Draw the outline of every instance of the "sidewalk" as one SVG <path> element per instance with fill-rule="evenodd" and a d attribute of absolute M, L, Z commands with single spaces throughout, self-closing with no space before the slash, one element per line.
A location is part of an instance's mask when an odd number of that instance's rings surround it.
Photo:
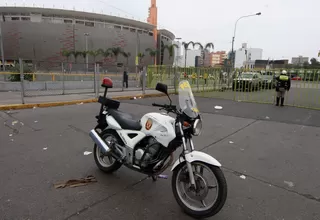
<path fill-rule="evenodd" d="M 41 103 L 58 102 L 62 102 L 80 100 L 85 100 L 92 99 L 96 98 L 94 93 L 90 92 L 92 93 L 71 94 L 63 95 L 50 95 L 42 96 L 24 97 L 25 104 Z M 22 104 L 21 97 L 21 93 L 19 92 L 0 92 L 0 106 L 3 105 Z M 143 92 L 142 92 L 140 87 L 140 90 L 119 91 L 119 89 L 118 89 L 108 92 L 107 96 L 112 98 L 116 97 L 133 96 L 141 96 Z M 155 90 L 146 90 L 145 93 L 147 95 L 153 94 L 158 95 L 161 93 Z M 102 91 L 99 95 L 103 95 Z"/>

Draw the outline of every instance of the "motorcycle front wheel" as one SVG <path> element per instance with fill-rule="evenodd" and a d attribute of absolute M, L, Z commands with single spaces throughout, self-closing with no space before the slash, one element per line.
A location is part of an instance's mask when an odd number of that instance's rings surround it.
<path fill-rule="evenodd" d="M 172 181 L 172 188 L 174 196 L 176 200 L 185 213 L 195 218 L 207 218 L 212 216 L 216 214 L 221 210 L 225 203 L 227 196 L 227 185 L 226 180 L 223 173 L 220 168 L 203 162 L 198 161 L 192 163 L 193 172 L 196 185 L 195 190 L 192 186 L 190 181 L 189 176 L 188 170 L 186 162 L 181 163 L 173 172 Z"/>

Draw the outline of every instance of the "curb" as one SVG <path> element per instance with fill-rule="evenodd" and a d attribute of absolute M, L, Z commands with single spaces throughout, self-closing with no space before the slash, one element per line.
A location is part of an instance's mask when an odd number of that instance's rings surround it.
<path fill-rule="evenodd" d="M 43 108 L 49 107 L 53 107 L 69 105 L 83 104 L 88 103 L 92 103 L 97 102 L 97 97 L 92 99 L 74 100 L 70 101 L 52 102 L 42 103 L 18 104 L 4 105 L 0 105 L 0 111 L 3 110 L 13 110 L 24 109 L 28 109 L 36 107 Z M 146 94 L 144 95 L 140 94 L 129 96 L 118 96 L 112 97 L 112 99 L 117 100 L 128 100 L 133 99 L 136 97 L 146 98 L 155 97 L 161 97 L 166 95 L 164 94 L 159 93 L 161 94 Z"/>

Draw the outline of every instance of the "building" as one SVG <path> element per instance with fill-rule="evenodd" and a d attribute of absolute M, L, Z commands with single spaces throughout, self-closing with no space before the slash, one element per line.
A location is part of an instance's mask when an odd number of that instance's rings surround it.
<path fill-rule="evenodd" d="M 183 59 L 184 61 L 184 48 L 181 41 L 173 41 L 173 44 L 175 44 L 179 47 L 175 49 L 174 55 L 175 53 L 174 61 L 174 65 L 177 66 L 182 66 L 180 67 L 184 66 Z"/>
<path fill-rule="evenodd" d="M 255 60 L 254 68 L 257 69 L 277 69 L 286 68 L 289 62 L 289 60 Z"/>
<path fill-rule="evenodd" d="M 211 64 L 212 67 L 216 65 L 220 65 L 223 64 L 225 59 L 227 59 L 227 55 L 226 51 L 219 51 L 211 53 L 210 52 Z"/>
<path fill-rule="evenodd" d="M 76 11 L 56 9 L 24 7 L 0 7 L 0 18 L 2 33 L 2 37 L 4 48 L 4 60 L 17 60 L 20 58 L 27 60 L 38 62 L 38 67 L 48 66 L 48 69 L 61 68 L 61 62 L 74 62 L 83 63 L 86 61 L 81 55 L 76 59 L 73 57 L 63 57 L 63 51 L 95 51 L 101 49 L 105 50 L 114 47 L 120 47 L 126 52 L 130 52 L 131 55 L 128 60 L 119 55 L 117 62 L 125 63 L 128 61 L 128 66 L 135 67 L 136 55 L 140 52 L 145 54 L 144 64 L 151 64 L 152 60 L 145 51 L 148 48 L 158 49 L 164 45 L 171 44 L 175 37 L 169 30 L 157 30 L 157 16 L 156 1 L 152 0 L 148 21 L 149 23 L 108 15 Z M 88 56 L 88 63 L 99 62 L 103 65 L 116 66 L 115 58 L 99 56 L 96 57 Z M 157 64 L 172 65 L 174 59 L 169 59 L 168 55 L 159 53 L 157 57 Z"/>
<path fill-rule="evenodd" d="M 244 68 L 246 67 L 245 64 L 247 62 L 251 63 L 251 61 L 260 60 L 262 59 L 262 54 L 263 50 L 258 48 L 247 48 L 247 44 L 246 43 L 242 44 L 242 46 L 243 47 L 235 51 L 235 68 Z"/>
<path fill-rule="evenodd" d="M 302 65 L 306 62 L 309 63 L 309 57 L 297 56 L 299 57 L 292 57 L 292 60 L 291 62 L 294 66 L 295 65 L 304 66 Z"/>
<path fill-rule="evenodd" d="M 178 66 L 183 67 L 195 67 L 195 60 L 197 56 L 200 56 L 201 58 L 201 50 L 192 50 L 188 49 L 187 52 L 187 58 L 185 61 L 185 51 L 184 53 L 182 57 L 181 56 L 181 61 L 180 61 Z M 200 65 L 200 62 L 199 63 Z"/>

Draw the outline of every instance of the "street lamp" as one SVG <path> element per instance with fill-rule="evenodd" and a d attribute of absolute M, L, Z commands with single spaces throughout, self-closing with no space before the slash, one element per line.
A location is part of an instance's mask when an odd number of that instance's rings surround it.
<path fill-rule="evenodd" d="M 88 39 L 89 33 L 84 33 L 85 39 L 85 51 L 88 52 Z M 88 54 L 86 54 L 86 72 L 88 72 Z"/>
<path fill-rule="evenodd" d="M 237 20 L 235 24 L 234 32 L 232 40 L 232 53 L 231 51 L 232 57 L 232 68 L 234 68 L 235 55 L 234 52 L 234 44 L 235 36 L 236 32 L 237 24 L 240 19 L 254 16 L 260 16 L 261 14 L 261 12 L 259 12 L 254 14 L 243 16 L 242 16 L 239 18 Z"/>

